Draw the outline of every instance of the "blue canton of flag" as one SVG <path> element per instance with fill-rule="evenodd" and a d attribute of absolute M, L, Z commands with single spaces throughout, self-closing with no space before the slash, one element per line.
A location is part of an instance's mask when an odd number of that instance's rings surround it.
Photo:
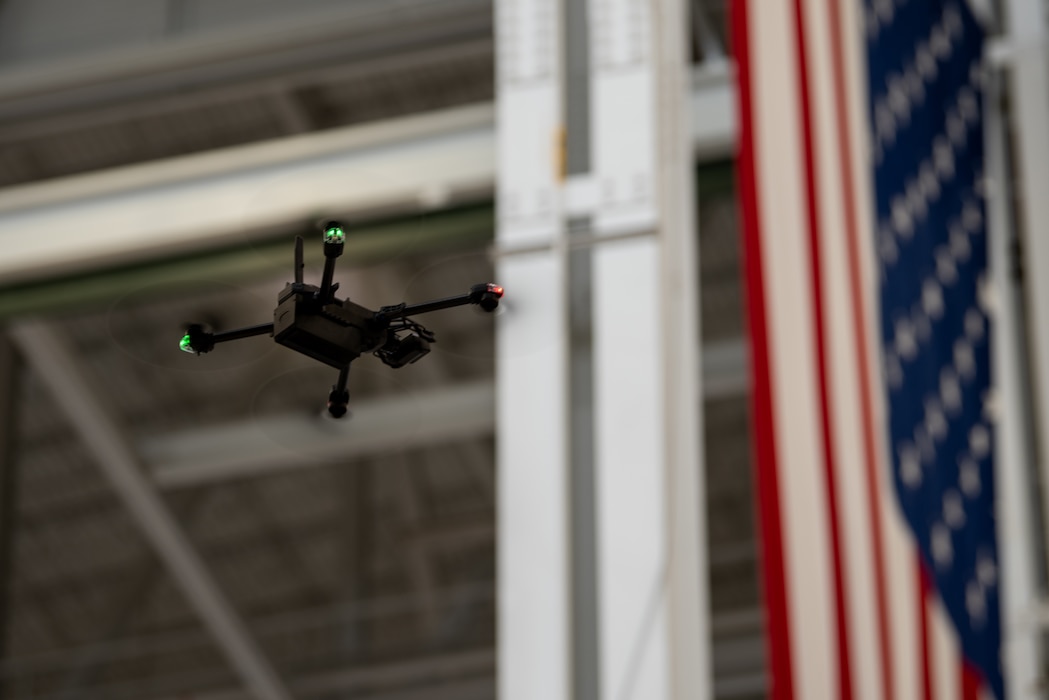
<path fill-rule="evenodd" d="M 1000 645 L 999 594 L 992 463 L 992 425 L 986 409 L 990 387 L 989 331 L 984 288 L 988 261 L 981 179 L 983 168 L 982 99 L 982 29 L 963 0 L 917 2 L 874 0 L 866 8 L 876 214 L 876 242 L 880 272 L 881 334 L 887 391 L 894 482 L 902 510 L 917 540 L 926 565 L 959 636 L 962 655 L 977 668 L 998 699 L 1003 697 Z"/>

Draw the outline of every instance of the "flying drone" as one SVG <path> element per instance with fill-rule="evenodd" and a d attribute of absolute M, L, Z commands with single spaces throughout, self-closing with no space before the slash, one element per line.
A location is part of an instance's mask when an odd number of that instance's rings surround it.
<path fill-rule="evenodd" d="M 333 281 L 336 260 L 342 255 L 345 241 L 345 229 L 338 221 L 328 221 L 323 228 L 323 247 L 325 263 L 320 287 L 303 283 L 303 238 L 296 236 L 294 255 L 294 282 L 288 284 L 278 295 L 273 322 L 216 333 L 209 332 L 200 324 L 191 324 L 180 342 L 180 350 L 199 355 L 209 352 L 219 343 L 262 335 L 271 335 L 276 342 L 339 370 L 338 379 L 328 395 L 327 410 L 336 419 L 347 414 L 349 395 L 347 385 L 350 364 L 364 353 L 372 353 L 388 366 L 398 368 L 414 363 L 430 352 L 430 343 L 437 342 L 434 333 L 408 317 L 452 307 L 474 304 L 489 313 L 497 309 L 504 288 L 492 283 L 475 284 L 466 294 L 410 305 L 402 303 L 372 311 L 353 302 L 334 297 L 339 285 Z"/>

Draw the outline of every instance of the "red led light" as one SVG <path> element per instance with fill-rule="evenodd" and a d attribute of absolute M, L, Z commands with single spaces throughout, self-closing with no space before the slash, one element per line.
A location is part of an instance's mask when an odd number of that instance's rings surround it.
<path fill-rule="evenodd" d="M 500 298 L 504 295 L 504 290 L 502 286 L 497 285 L 493 283 L 489 283 L 487 286 L 487 291 L 495 295 Z"/>

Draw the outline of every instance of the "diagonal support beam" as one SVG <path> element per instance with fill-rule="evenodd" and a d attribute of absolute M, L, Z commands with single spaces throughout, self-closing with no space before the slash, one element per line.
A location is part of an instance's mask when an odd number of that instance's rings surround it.
<path fill-rule="evenodd" d="M 261 700 L 291 700 L 290 694 L 249 633 L 246 626 L 221 591 L 202 560 L 145 474 L 130 443 L 96 397 L 89 382 L 61 336 L 43 322 L 33 321 L 16 326 L 12 333 L 28 361 L 52 394 L 59 409 L 64 412 L 135 521 L 222 650 L 252 696 Z"/>
<path fill-rule="evenodd" d="M 16 528 L 17 462 L 16 442 L 18 436 L 20 388 L 22 360 L 4 329 L 0 329 L 0 658 L 7 658 L 9 649 L 9 635 L 14 613 L 12 605 L 13 562 Z M 8 679 L 0 677 L 0 698 L 8 698 Z"/>

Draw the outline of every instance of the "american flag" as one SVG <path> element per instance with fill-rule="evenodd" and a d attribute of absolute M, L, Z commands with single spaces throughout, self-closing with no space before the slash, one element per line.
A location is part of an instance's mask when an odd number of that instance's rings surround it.
<path fill-rule="evenodd" d="M 753 426 L 767 623 L 770 696 L 776 700 L 1003 697 L 992 451 L 993 427 L 986 286 L 987 250 L 982 183 L 983 164 L 982 79 L 983 30 L 965 0 L 735 0 L 732 17 L 734 49 L 738 68 L 740 133 L 739 180 L 744 232 L 753 389 Z"/>

